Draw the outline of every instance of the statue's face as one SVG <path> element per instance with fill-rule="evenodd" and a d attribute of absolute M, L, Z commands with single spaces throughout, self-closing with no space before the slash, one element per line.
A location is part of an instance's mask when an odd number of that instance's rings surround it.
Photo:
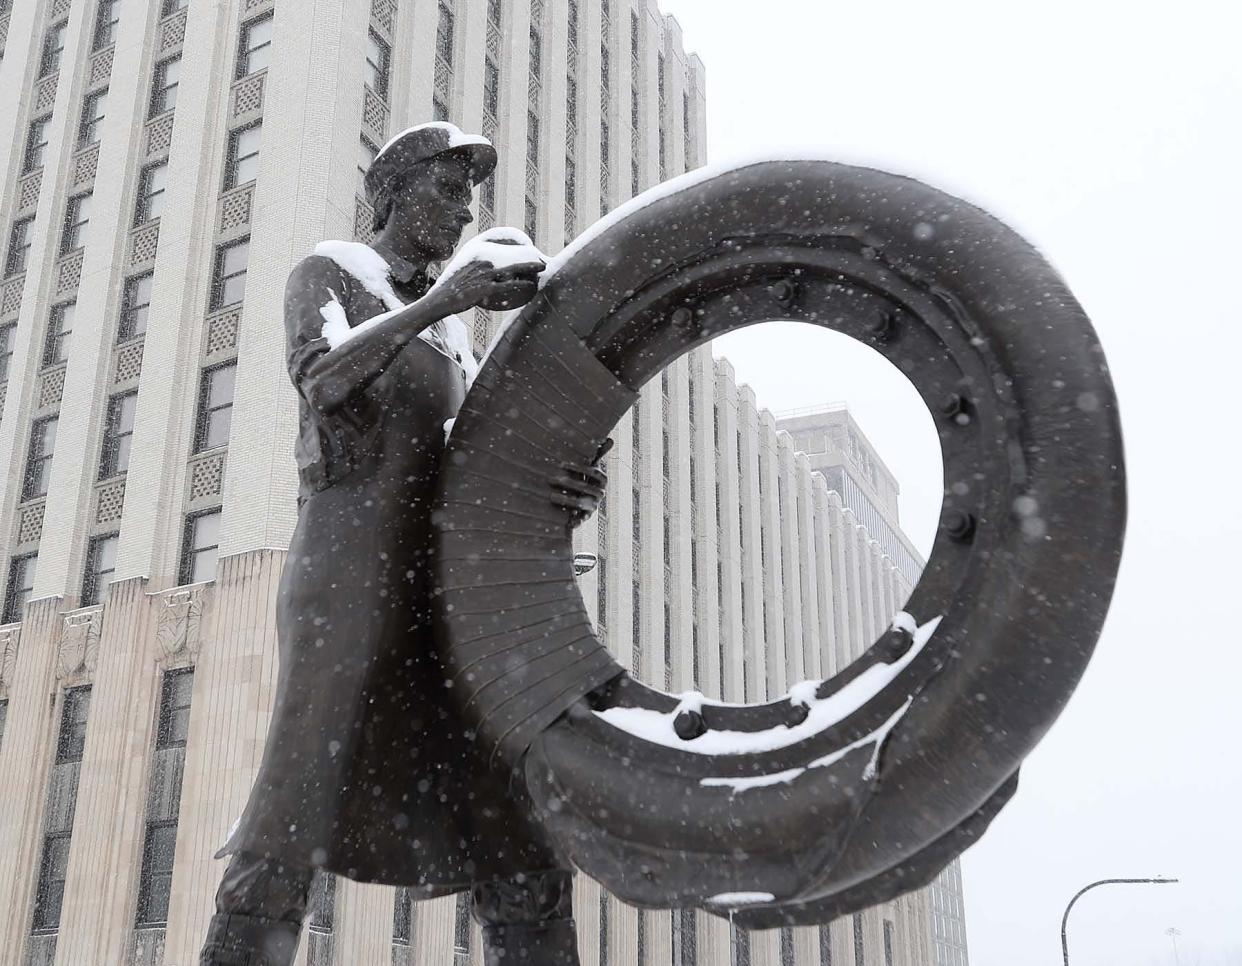
<path fill-rule="evenodd" d="M 416 248 L 426 253 L 432 261 L 441 261 L 451 256 L 460 240 L 464 227 L 473 220 L 469 207 L 472 195 L 472 187 L 465 162 L 451 155 L 433 158 L 410 171 L 397 189 L 394 206 L 389 218 L 393 237 L 407 240 Z"/>

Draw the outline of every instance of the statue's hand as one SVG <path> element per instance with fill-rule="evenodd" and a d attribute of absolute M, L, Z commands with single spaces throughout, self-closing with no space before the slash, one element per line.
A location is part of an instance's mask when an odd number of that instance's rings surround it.
<path fill-rule="evenodd" d="M 498 268 L 485 261 L 470 261 L 456 270 L 452 276 L 437 286 L 433 294 L 442 299 L 446 314 L 456 314 L 477 306 L 493 310 L 511 309 L 526 304 L 537 292 L 538 276 L 544 267 L 544 262 L 525 262 Z"/>
<path fill-rule="evenodd" d="M 607 473 L 598 465 L 613 444 L 613 439 L 607 438 L 601 447 L 591 465 L 562 464 L 560 471 L 550 481 L 552 503 L 568 511 L 570 527 L 576 528 L 596 512 L 604 495 L 607 482 Z"/>
<path fill-rule="evenodd" d="M 460 312 L 477 305 L 490 310 L 506 310 L 516 308 L 529 302 L 537 292 L 538 277 L 545 267 L 545 259 L 526 234 L 511 228 L 493 228 L 469 240 L 445 266 L 432 291 L 443 290 L 453 312 Z"/>

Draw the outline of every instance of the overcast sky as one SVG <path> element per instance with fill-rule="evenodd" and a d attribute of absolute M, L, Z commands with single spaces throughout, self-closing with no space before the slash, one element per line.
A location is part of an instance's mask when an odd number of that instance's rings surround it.
<path fill-rule="evenodd" d="M 1071 923 L 1071 961 L 1078 966 L 1152 966 L 1175 963 L 1167 928 L 1177 927 L 1182 966 L 1242 964 L 1242 756 L 1241 635 L 1234 601 L 1239 594 L 1238 393 L 1241 340 L 1235 281 L 1242 273 L 1242 93 L 1237 2 L 1125 3 L 1056 0 L 1028 3 L 887 0 L 662 0 L 708 68 L 709 159 L 805 145 L 914 175 L 985 205 L 1037 243 L 1065 276 L 1096 324 L 1113 369 L 1126 433 L 1131 521 L 1118 591 L 1097 655 L 1066 713 L 1024 767 L 1021 791 L 963 864 L 972 966 L 1047 966 L 1060 961 L 1059 920 L 1066 901 L 1082 885 L 1099 877 L 1181 876 L 1181 885 L 1116 887 L 1095 891 L 1077 905 Z M 880 371 L 839 339 L 800 336 L 789 325 L 761 327 L 717 344 L 770 409 L 846 400 L 903 485 L 903 520 L 924 547 L 934 525 L 940 481 L 933 430 L 894 370 Z"/>

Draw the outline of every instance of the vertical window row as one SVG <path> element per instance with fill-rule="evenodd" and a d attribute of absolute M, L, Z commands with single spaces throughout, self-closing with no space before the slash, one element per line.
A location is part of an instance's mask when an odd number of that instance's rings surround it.
<path fill-rule="evenodd" d="M 139 929 L 160 927 L 166 924 L 170 902 L 176 838 L 194 675 L 193 668 L 165 671 L 162 682 L 149 790 L 142 859 L 140 868 L 135 919 L 135 927 Z"/>
<path fill-rule="evenodd" d="M 631 77 L 630 100 L 631 150 L 630 164 L 631 178 L 631 196 L 638 194 L 641 188 L 642 128 L 641 118 L 642 56 L 641 31 L 640 22 L 637 12 L 630 10 L 630 51 Z"/>
<path fill-rule="evenodd" d="M 56 756 L 51 771 L 43 846 L 35 895 L 32 935 L 44 935 L 57 932 L 60 923 L 76 800 L 78 777 L 84 751 L 91 690 L 89 686 L 66 690 L 63 698 Z"/>
<path fill-rule="evenodd" d="M 448 121 L 450 114 L 450 101 L 452 93 L 456 31 L 455 9 L 452 0 L 441 0 L 438 4 L 438 15 L 435 46 L 436 63 L 433 90 L 433 121 Z"/>
<path fill-rule="evenodd" d="M 600 157 L 600 217 L 606 215 L 611 207 L 611 182 L 610 177 L 611 147 L 609 113 L 611 101 L 611 64 L 610 47 L 611 27 L 610 4 L 609 0 L 601 0 L 601 35 L 600 58 L 601 62 L 600 135 L 599 139 Z"/>
<path fill-rule="evenodd" d="M 578 106 L 577 55 L 579 44 L 579 13 L 578 0 L 568 0 L 567 33 L 569 53 L 566 83 L 566 127 L 564 236 L 566 243 L 576 235 L 577 182 L 576 169 Z"/>
<path fill-rule="evenodd" d="M 529 33 L 527 131 L 525 216 L 525 232 L 537 243 L 539 213 L 540 171 L 540 136 L 542 76 L 544 17 L 544 6 L 541 0 L 532 0 L 530 18 Z"/>

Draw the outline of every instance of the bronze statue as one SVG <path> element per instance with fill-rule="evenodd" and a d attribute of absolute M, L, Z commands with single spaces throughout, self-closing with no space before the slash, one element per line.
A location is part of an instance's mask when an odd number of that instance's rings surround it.
<path fill-rule="evenodd" d="M 472 189 L 491 174 L 498 158 L 489 142 L 437 122 L 405 130 L 381 150 L 364 179 L 375 213 L 376 240 L 370 245 L 327 242 L 293 269 L 285 294 L 288 371 L 299 396 L 300 436 L 295 447 L 300 477 L 299 517 L 281 578 L 277 618 L 280 664 L 277 698 L 261 766 L 247 808 L 218 855 L 230 855 L 200 964 L 284 966 L 293 957 L 315 872 L 408 887 L 418 899 L 471 889 L 473 915 L 483 925 L 487 963 L 577 964 L 569 872 L 522 807 L 522 786 L 489 771 L 471 733 L 449 702 L 451 684 L 432 641 L 431 508 L 448 422 L 458 413 L 476 366 L 459 314 L 477 306 L 506 309 L 530 301 L 545 263 L 533 256 L 501 266 L 474 258 L 433 286 L 427 269 L 451 256 L 467 223 Z M 548 492 L 572 527 L 592 513 L 603 491 L 603 472 L 586 466 L 569 468 Z"/>

